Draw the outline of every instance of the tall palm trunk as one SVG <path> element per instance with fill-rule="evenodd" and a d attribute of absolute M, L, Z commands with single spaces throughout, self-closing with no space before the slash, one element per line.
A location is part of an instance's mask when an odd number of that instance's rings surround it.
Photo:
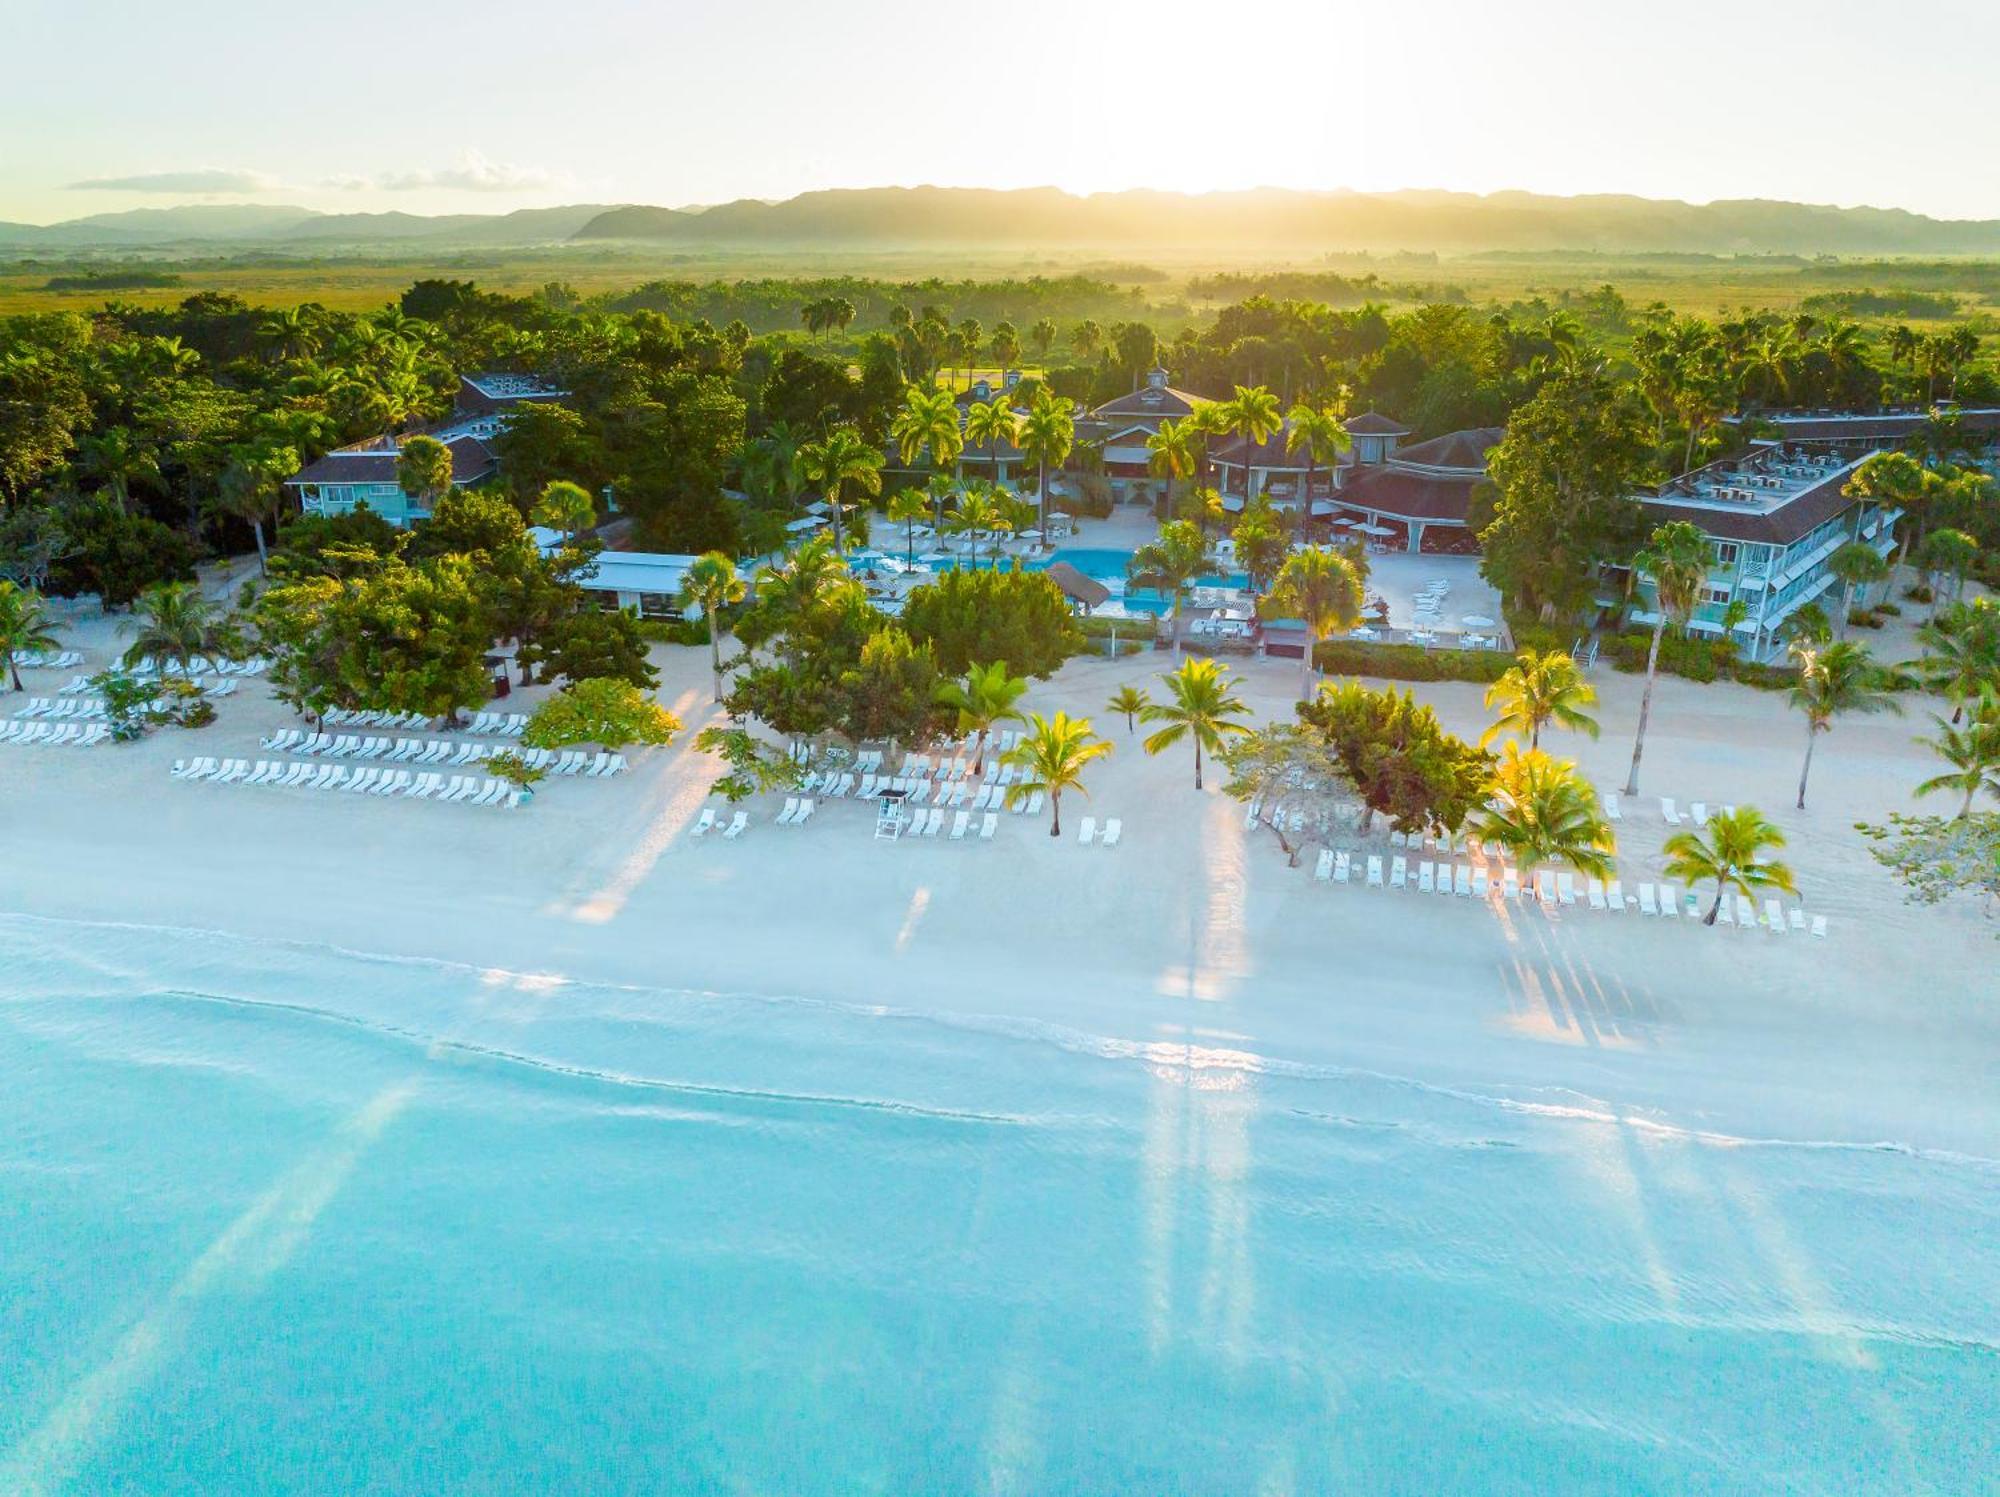
<path fill-rule="evenodd" d="M 719 631 L 715 609 L 711 608 L 706 611 L 706 620 L 710 637 L 713 686 L 713 701 L 719 705 L 723 700 L 722 678 L 719 645 Z"/>
<path fill-rule="evenodd" d="M 251 522 L 259 558 L 260 576 L 268 579 L 268 556 L 261 518 L 253 518 Z"/>
<path fill-rule="evenodd" d="M 1307 628 L 1307 638 L 1302 667 L 1300 702 L 1311 702 L 1313 695 L 1313 677 L 1316 649 L 1319 637 L 1317 628 L 1309 624 Z"/>
<path fill-rule="evenodd" d="M 1051 828 L 1049 835 L 1053 837 L 1060 837 L 1061 833 L 1060 822 L 1060 790 L 1052 789 L 1050 793 L 1052 816 Z"/>
<path fill-rule="evenodd" d="M 12 684 L 12 690 L 17 694 L 24 690 L 23 683 L 19 674 L 18 663 L 14 661 L 11 650 L 9 650 L 7 663 Z"/>
<path fill-rule="evenodd" d="M 1657 670 L 1657 661 L 1665 625 L 1664 608 L 1655 625 L 1649 649 L 1646 682 L 1643 693 L 1630 769 L 1624 793 L 1630 795 L 1638 794 L 1638 778 Z"/>
<path fill-rule="evenodd" d="M 1195 788 L 1199 791 L 1203 788 L 1203 774 L 1202 747 L 1200 738 L 1198 733 L 1193 735 L 1194 747 Z"/>
<path fill-rule="evenodd" d="M 1850 582 L 1844 585 L 1839 619 L 1837 625 L 1836 640 L 1845 640 L 1849 629 L 1852 606 L 1853 584 Z"/>
<path fill-rule="evenodd" d="M 1796 809 L 1805 809 L 1807 784 L 1814 750 L 1819 729 L 1808 719 L 1808 746 L 1802 768 L 1796 804 Z"/>
<path fill-rule="evenodd" d="M 1713 926 L 1718 918 L 1727 887 L 1726 877 L 1718 876 L 1718 884 L 1715 898 L 1703 921 L 1704 925 Z"/>

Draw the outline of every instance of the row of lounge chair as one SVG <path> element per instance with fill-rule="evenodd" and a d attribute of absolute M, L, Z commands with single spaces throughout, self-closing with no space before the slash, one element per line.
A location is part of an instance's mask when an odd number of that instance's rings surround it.
<path fill-rule="evenodd" d="M 107 705 L 102 698 L 73 698 L 62 700 L 38 697 L 30 699 L 19 711 L 18 718 L 54 721 L 102 719 L 107 715 Z"/>
<path fill-rule="evenodd" d="M 990 783 L 968 780 L 943 780 L 863 775 L 857 785 L 853 773 L 808 776 L 802 788 L 832 798 L 877 799 L 893 795 L 914 807 L 929 802 L 953 810 L 964 808 L 979 811 L 1008 809 L 1007 793 L 1016 779 L 1011 769 Z M 1019 814 L 1037 814 L 1043 803 L 1042 792 L 1036 791 L 1019 798 L 1011 808 Z"/>
<path fill-rule="evenodd" d="M 37 651 L 17 650 L 12 653 L 12 664 L 24 669 L 72 669 L 81 664 L 83 659 L 81 652 L 72 650 L 50 651 Z"/>
<path fill-rule="evenodd" d="M 1633 908 L 1647 916 L 1700 918 L 1706 912 L 1700 895 L 1692 889 L 1680 894 L 1669 884 L 1638 881 L 1635 893 L 1627 894 L 1620 879 L 1581 878 L 1569 871 L 1539 870 L 1527 885 L 1516 867 L 1504 866 L 1496 878 L 1484 862 L 1454 864 L 1421 859 L 1413 868 L 1406 856 L 1391 856 L 1386 871 L 1382 855 L 1366 855 L 1364 868 L 1352 853 L 1324 848 L 1315 866 L 1317 880 L 1347 883 L 1360 877 L 1366 886 L 1480 898 L 1496 895 L 1506 901 L 1529 898 L 1549 910 L 1583 904 L 1593 910 L 1622 913 Z M 1718 923 L 1766 928 L 1776 933 L 1809 931 L 1820 938 L 1827 934 L 1827 916 L 1808 917 L 1798 906 L 1787 911 L 1777 898 L 1767 898 L 1761 913 L 1749 898 L 1739 893 L 1724 899 Z"/>
<path fill-rule="evenodd" d="M 265 785 L 511 807 L 518 806 L 527 795 L 504 780 L 487 777 L 425 773 L 358 766 L 350 770 L 347 766 L 308 761 L 258 761 L 254 767 L 245 759 L 199 758 L 187 761 L 177 760 L 169 773 L 176 779 L 224 784 Z"/>
<path fill-rule="evenodd" d="M 1705 827 L 1710 819 L 1709 806 L 1704 802 L 1691 802 L 1688 815 L 1684 818 L 1674 797 L 1661 797 L 1658 802 L 1663 820 L 1669 825 L 1676 826 L 1690 824 L 1697 828 Z M 1601 798 L 1607 820 L 1621 823 L 1625 817 L 1618 792 L 1605 792 Z M 1719 808 L 1725 814 L 1732 814 L 1736 808 L 1730 805 L 1724 805 Z"/>
<path fill-rule="evenodd" d="M 111 728 L 105 723 L 77 723 L 26 722 L 16 719 L 0 723 L 0 744 L 89 747 L 112 740 Z"/>
<path fill-rule="evenodd" d="M 497 751 L 482 742 L 332 735 L 287 728 L 260 741 L 266 750 L 323 757 L 456 767 L 484 761 Z M 628 767 L 624 755 L 604 752 L 593 755 L 583 750 L 521 750 L 520 757 L 532 767 L 563 776 L 604 777 L 621 772 Z"/>
<path fill-rule="evenodd" d="M 226 677 L 251 677 L 263 674 L 270 667 L 268 658 L 259 656 L 241 661 L 197 657 L 189 660 L 181 672 L 165 671 L 156 660 L 142 660 L 130 667 L 128 673 L 136 679 L 146 680 L 161 676 L 179 674 L 194 677 L 210 674 Z"/>
<path fill-rule="evenodd" d="M 738 810 L 726 825 L 719 824 L 715 808 L 704 808 L 691 830 L 691 836 L 698 838 L 705 837 L 720 827 L 723 837 L 732 840 L 742 835 L 749 823 L 748 813 Z"/>
<path fill-rule="evenodd" d="M 323 715 L 323 723 L 332 727 L 428 730 L 434 727 L 436 720 L 426 714 L 329 708 Z M 527 715 L 480 712 L 465 726 L 471 731 L 485 736 L 504 737 L 519 737 L 529 722 Z"/>

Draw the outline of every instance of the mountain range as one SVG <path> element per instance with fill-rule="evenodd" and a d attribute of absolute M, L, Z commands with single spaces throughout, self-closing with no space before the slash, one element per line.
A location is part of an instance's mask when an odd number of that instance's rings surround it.
<path fill-rule="evenodd" d="M 209 247 L 314 253 L 373 249 L 546 247 L 570 243 L 717 250 L 846 250 L 1222 251 L 1268 257 L 1346 251 L 1579 251 L 1643 253 L 1899 255 L 2000 254 L 2000 221 L 1941 220 L 1902 210 L 1814 205 L 1752 199 L 1701 204 L 1618 195 L 1306 192 L 1274 189 L 1192 195 L 1142 190 L 1077 196 L 1051 188 L 999 190 L 922 187 L 814 191 L 776 202 L 748 199 L 702 207 L 571 205 L 494 214 L 321 213 L 299 207 L 201 204 L 100 214 L 47 226 L 0 223 L 0 251 L 21 252 Z"/>

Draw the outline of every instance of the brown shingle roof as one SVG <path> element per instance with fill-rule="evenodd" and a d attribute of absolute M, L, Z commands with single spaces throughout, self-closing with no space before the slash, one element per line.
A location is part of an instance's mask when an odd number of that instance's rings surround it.
<path fill-rule="evenodd" d="M 1647 520 L 1653 523 L 1675 520 L 1689 521 L 1708 534 L 1724 540 L 1788 546 L 1858 501 L 1841 492 L 1850 474 L 1844 469 L 1775 509 L 1763 512 L 1647 500 L 1643 506 Z"/>
<path fill-rule="evenodd" d="M 1408 435 L 1411 429 L 1388 417 L 1371 410 L 1360 415 L 1346 419 L 1344 425 L 1351 435 L 1388 435 L 1399 436 Z"/>
<path fill-rule="evenodd" d="M 1466 521 L 1471 494 L 1481 480 L 1474 478 L 1444 478 L 1400 471 L 1392 467 L 1373 466 L 1350 469 L 1335 502 L 1407 519 L 1461 523 Z"/>
<path fill-rule="evenodd" d="M 362 450 L 349 449 L 330 452 L 286 481 L 290 484 L 368 484 L 396 482 L 397 451 L 391 447 L 377 446 Z M 496 464 L 489 450 L 478 439 L 469 436 L 458 438 L 446 444 L 452 455 L 454 483 L 463 486 L 479 481 L 495 472 Z"/>
<path fill-rule="evenodd" d="M 1089 414 L 1094 417 L 1109 420 L 1125 417 L 1153 419 L 1179 419 L 1191 414 L 1199 406 L 1212 403 L 1205 398 L 1170 387 L 1155 388 L 1148 386 L 1095 407 Z"/>
<path fill-rule="evenodd" d="M 1484 472 L 1486 453 L 1506 434 L 1501 426 L 1457 431 L 1396 451 L 1390 458 L 1390 463 L 1461 469 L 1471 472 Z"/>

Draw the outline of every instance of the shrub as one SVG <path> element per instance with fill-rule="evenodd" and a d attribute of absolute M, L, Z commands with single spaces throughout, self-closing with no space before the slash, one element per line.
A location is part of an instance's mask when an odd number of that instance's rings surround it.
<path fill-rule="evenodd" d="M 1876 614 L 1892 617 L 1901 617 L 1903 611 L 1900 606 L 1892 602 L 1885 601 L 1875 606 Z"/>
<path fill-rule="evenodd" d="M 706 617 L 688 620 L 637 619 L 637 630 L 640 637 L 650 642 L 689 646 L 706 646 L 709 642 L 709 631 Z"/>
<path fill-rule="evenodd" d="M 1499 651 L 1431 650 L 1409 644 L 1374 644 L 1346 640 L 1322 641 L 1315 650 L 1315 665 L 1328 673 L 1415 682 L 1458 681 L 1488 684 L 1500 678 L 1516 662 L 1512 654 Z"/>
<path fill-rule="evenodd" d="M 1725 642 L 1667 634 L 1661 638 L 1658 664 L 1661 671 L 1700 682 L 1711 682 L 1729 673 L 1736 663 L 1736 653 L 1733 646 Z M 1651 643 L 1651 633 L 1628 633 L 1605 637 L 1600 652 L 1609 658 L 1616 669 L 1628 674 L 1645 671 Z"/>
<path fill-rule="evenodd" d="M 1847 618 L 1849 625 L 1872 629 L 1880 629 L 1883 621 L 1875 611 L 1860 609 L 1849 610 Z"/>
<path fill-rule="evenodd" d="M 1927 604 L 1933 601 L 1934 594 L 1932 589 L 1929 585 L 1919 582 L 1906 587 L 1903 591 L 1903 596 L 1907 600 L 1922 604 Z"/>

